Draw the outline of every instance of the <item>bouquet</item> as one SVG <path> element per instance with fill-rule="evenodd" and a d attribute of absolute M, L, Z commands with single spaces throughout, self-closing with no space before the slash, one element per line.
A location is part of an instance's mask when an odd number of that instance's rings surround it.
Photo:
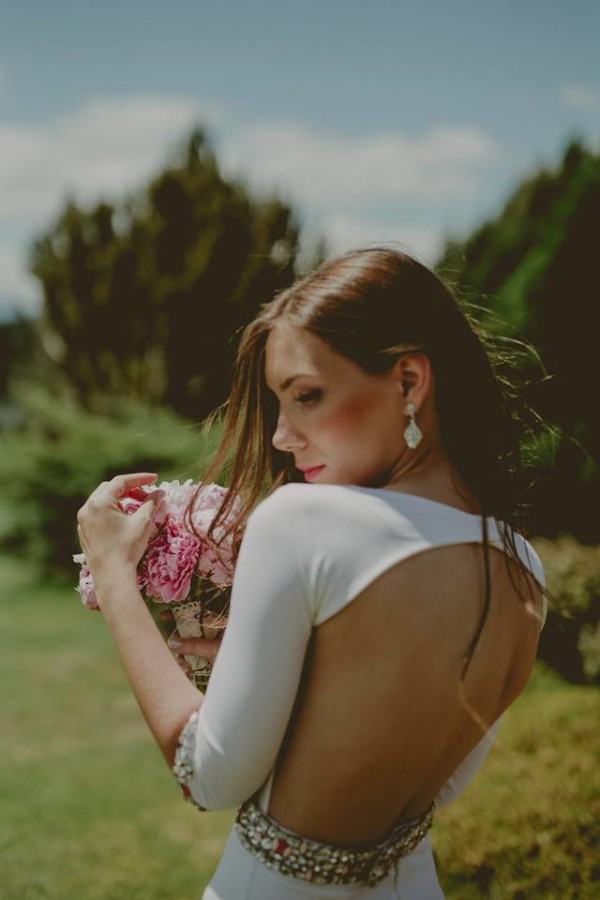
<path fill-rule="evenodd" d="M 219 638 L 225 629 L 238 547 L 234 529 L 216 548 L 205 539 L 210 526 L 228 490 L 214 483 L 199 486 L 190 480 L 181 484 L 176 480 L 155 486 L 165 492 L 165 511 L 154 523 L 155 529 L 137 569 L 138 587 L 147 602 L 168 605 L 181 638 L 200 637 L 212 640 Z M 83 553 L 73 555 L 73 561 L 81 566 L 77 590 L 84 605 L 89 609 L 99 610 L 92 577 Z M 184 656 L 191 670 L 191 680 L 199 687 L 205 687 L 212 667 L 209 661 L 196 656 Z M 119 500 L 119 506 L 125 514 L 131 514 L 141 507 L 143 494 L 155 489 L 142 486 Z M 241 511 L 240 499 L 236 497 L 226 518 L 215 530 L 213 537 L 217 542 L 222 538 L 227 527 Z M 197 491 L 197 496 L 189 515 L 194 531 L 185 522 L 186 510 Z"/>

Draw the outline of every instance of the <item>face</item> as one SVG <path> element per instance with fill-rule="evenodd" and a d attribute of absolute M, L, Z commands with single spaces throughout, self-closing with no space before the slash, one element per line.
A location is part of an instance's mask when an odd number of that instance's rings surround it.
<path fill-rule="evenodd" d="M 405 404 L 398 379 L 389 374 L 376 376 L 365 373 L 354 362 L 332 350 L 326 343 L 306 330 L 281 323 L 273 328 L 267 339 L 265 373 L 267 384 L 279 402 L 279 416 L 272 442 L 278 450 L 293 454 L 296 467 L 303 469 L 320 467 L 304 473 L 305 480 L 319 483 L 385 486 L 405 447 L 402 434 L 407 422 L 403 413 Z"/>

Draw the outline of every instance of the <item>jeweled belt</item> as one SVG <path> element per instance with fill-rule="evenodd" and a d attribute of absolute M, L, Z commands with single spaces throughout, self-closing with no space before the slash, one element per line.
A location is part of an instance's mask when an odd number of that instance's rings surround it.
<path fill-rule="evenodd" d="M 261 811 L 254 795 L 239 808 L 235 821 L 235 830 L 242 845 L 261 860 L 267 866 L 285 875 L 317 884 L 363 884 L 373 886 L 386 877 L 399 860 L 412 852 L 431 828 L 435 806 L 435 800 L 422 815 L 412 820 L 397 823 L 384 841 L 377 844 L 361 848 L 329 844 L 307 838 L 287 829 Z"/>

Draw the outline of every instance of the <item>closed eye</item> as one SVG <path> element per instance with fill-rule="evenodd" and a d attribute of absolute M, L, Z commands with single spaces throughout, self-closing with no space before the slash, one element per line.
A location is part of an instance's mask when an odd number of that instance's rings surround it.
<path fill-rule="evenodd" d="M 321 390 L 315 389 L 297 396 L 295 399 L 297 403 L 306 404 L 311 403 L 317 400 L 321 395 Z"/>

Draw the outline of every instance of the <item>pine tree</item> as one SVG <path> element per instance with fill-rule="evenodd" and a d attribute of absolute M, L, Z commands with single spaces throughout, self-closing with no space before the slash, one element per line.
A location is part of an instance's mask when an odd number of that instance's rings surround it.
<path fill-rule="evenodd" d="M 199 129 L 193 133 L 176 160 L 136 196 L 114 206 L 104 202 L 88 210 L 68 201 L 54 225 L 33 244 L 30 268 L 42 284 L 44 298 L 43 331 L 59 348 L 56 358 L 67 389 L 90 411 L 103 411 L 108 396 L 118 393 L 152 404 L 165 404 L 184 415 L 198 420 L 225 400 L 240 328 L 252 318 L 260 306 L 295 278 L 300 226 L 292 209 L 276 197 L 254 198 L 242 184 L 224 180 L 206 136 Z"/>

